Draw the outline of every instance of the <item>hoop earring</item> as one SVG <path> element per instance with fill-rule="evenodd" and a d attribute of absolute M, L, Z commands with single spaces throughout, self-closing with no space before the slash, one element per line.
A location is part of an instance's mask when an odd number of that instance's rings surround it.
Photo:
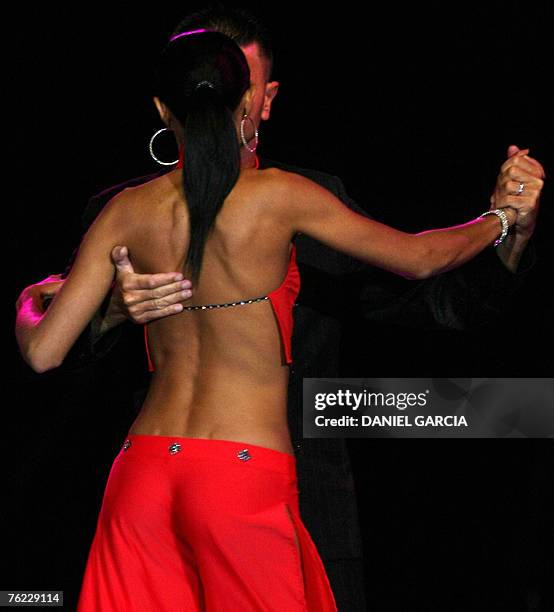
<path fill-rule="evenodd" d="M 179 159 L 173 162 L 165 162 L 158 159 L 154 153 L 153 148 L 153 143 L 156 137 L 161 133 L 165 131 L 173 131 L 166 127 L 165 127 L 155 132 L 150 141 L 149 146 L 149 151 L 152 158 L 160 165 L 169 166 L 177 164 L 179 161 Z"/>
<path fill-rule="evenodd" d="M 253 153 L 256 151 L 259 141 L 259 137 L 258 130 L 255 125 L 252 119 L 245 113 L 241 121 L 240 126 L 241 141 L 244 146 L 249 152 Z M 247 119 L 250 121 L 254 129 L 255 139 L 255 145 L 253 149 L 248 146 L 248 142 L 245 137 L 244 124 Z"/>

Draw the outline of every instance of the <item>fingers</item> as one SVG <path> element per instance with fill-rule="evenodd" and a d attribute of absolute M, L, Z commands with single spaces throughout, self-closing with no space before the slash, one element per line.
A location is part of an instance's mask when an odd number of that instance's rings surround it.
<path fill-rule="evenodd" d="M 167 316 L 173 314 L 177 314 L 183 310 L 183 305 L 181 302 L 191 297 L 192 293 L 188 289 L 180 292 L 169 295 L 163 298 L 155 298 L 151 300 L 144 301 L 128 306 L 128 312 L 130 317 L 137 323 L 142 323 Z"/>
<path fill-rule="evenodd" d="M 491 199 L 491 204 L 497 208 L 501 208 L 507 206 L 511 206 L 516 209 L 527 209 L 535 207 L 538 203 L 543 185 L 543 181 L 534 177 L 527 177 L 518 173 L 515 180 L 505 177 L 499 180 L 496 190 Z M 519 188 L 523 185 L 523 191 Z"/>
<path fill-rule="evenodd" d="M 168 283 L 163 284 L 153 289 L 133 289 L 131 286 L 135 279 L 125 279 L 122 285 L 122 289 L 125 304 L 129 306 L 144 302 L 151 302 L 164 300 L 173 295 L 183 294 L 186 299 L 192 295 L 190 281 L 186 280 Z M 158 275 L 146 275 L 149 276 L 160 276 Z"/>
<path fill-rule="evenodd" d="M 493 209 L 511 206 L 517 210 L 526 211 L 537 209 L 540 195 L 544 183 L 541 179 L 527 173 L 516 166 L 511 166 L 502 174 L 498 178 L 495 190 L 490 200 Z M 519 189 L 522 184 L 523 190 Z"/>
<path fill-rule="evenodd" d="M 536 191 L 541 189 L 541 184 L 537 181 L 531 181 L 526 182 L 522 180 L 518 180 L 514 181 L 512 180 L 508 180 L 503 183 L 503 192 L 507 195 L 519 196 L 528 194 L 531 190 L 533 197 Z M 523 183 L 523 191 L 521 191 L 520 187 Z M 531 188 L 535 187 L 535 189 Z"/>
<path fill-rule="evenodd" d="M 63 283 L 65 279 L 61 279 L 62 275 L 60 274 L 53 274 L 35 284 L 37 286 L 45 284 Z"/>
<path fill-rule="evenodd" d="M 536 160 L 528 155 L 530 149 L 525 149 L 525 151 L 521 151 L 518 146 L 514 145 L 509 145 L 507 154 L 508 158 L 512 157 L 520 153 L 522 154 L 524 159 L 525 159 L 537 167 L 542 173 L 541 178 L 545 178 L 545 172 L 543 166 Z"/>
<path fill-rule="evenodd" d="M 167 316 L 171 314 L 175 314 L 182 311 L 182 306 L 181 302 L 189 299 L 192 295 L 191 284 L 189 280 L 170 283 L 163 285 L 154 289 L 124 291 L 122 298 L 129 317 L 136 323 L 142 323 Z"/>
<path fill-rule="evenodd" d="M 133 320 L 139 324 L 143 324 L 151 321 L 180 313 L 183 309 L 183 305 L 179 303 L 175 303 L 162 308 L 157 309 L 153 310 L 149 310 L 133 315 Z"/>
<path fill-rule="evenodd" d="M 491 204 L 493 208 L 503 208 L 510 207 L 517 211 L 519 225 L 527 217 L 532 218 L 537 216 L 540 196 L 544 183 L 544 174 L 542 166 L 527 156 L 528 149 L 520 150 L 513 144 L 508 150 L 512 155 L 502 166 L 497 182 L 495 190 L 491 198 Z"/>
<path fill-rule="evenodd" d="M 128 256 L 128 251 L 127 247 L 118 245 L 113 248 L 111 253 L 111 257 L 113 262 L 117 269 L 117 274 L 124 273 L 134 273 L 133 267 Z"/>
<path fill-rule="evenodd" d="M 524 197 L 516 195 L 508 195 L 498 199 L 495 203 L 495 208 L 501 208 L 510 207 L 520 212 L 528 212 L 534 210 L 537 204 L 537 198 L 534 196 L 528 197 Z"/>
<path fill-rule="evenodd" d="M 515 188 L 517 192 L 520 184 L 523 183 L 525 191 L 529 192 L 530 189 L 541 190 L 544 184 L 543 180 L 516 167 L 511 167 L 498 178 L 498 185 L 507 193 L 510 191 L 507 187 L 516 183 Z"/>
<path fill-rule="evenodd" d="M 528 155 L 529 149 L 525 149 L 523 150 L 519 150 L 505 161 L 501 167 L 500 172 L 501 174 L 507 171 L 511 167 L 517 167 L 534 176 L 541 179 L 545 179 L 545 174 L 544 169 L 538 161 Z"/>
<path fill-rule="evenodd" d="M 121 287 L 123 292 L 143 290 L 151 290 L 151 297 L 164 297 L 158 293 L 154 294 L 153 292 L 165 288 L 176 287 L 182 283 L 182 288 L 191 288 L 192 284 L 188 279 L 182 280 L 183 274 L 173 272 L 169 273 L 145 274 L 130 274 L 121 280 Z"/>
<path fill-rule="evenodd" d="M 32 292 L 34 303 L 40 307 L 44 311 L 44 300 L 48 298 L 53 298 L 59 292 L 65 281 L 65 279 L 60 279 L 60 274 L 55 275 L 51 275 L 42 281 L 32 286 Z"/>
<path fill-rule="evenodd" d="M 537 171 L 540 171 L 540 177 L 544 179 L 545 178 L 545 174 L 544 167 L 535 159 L 527 155 L 526 155 L 522 157 L 526 160 L 537 168 Z"/>
<path fill-rule="evenodd" d="M 117 268 L 116 283 L 113 296 L 121 313 L 136 323 L 142 323 L 167 316 L 182 311 L 181 302 L 188 299 L 192 296 L 192 284 L 190 280 L 184 279 L 182 273 L 176 272 L 149 274 L 136 274 L 130 261 L 127 247 L 118 245 L 111 251 L 112 260 Z"/>
<path fill-rule="evenodd" d="M 16 303 L 16 308 L 19 308 L 23 302 L 25 298 L 30 297 L 36 307 L 44 313 L 44 298 L 53 298 L 61 288 L 66 280 L 61 278 L 62 274 L 53 274 L 44 279 L 25 288 L 20 295 Z"/>

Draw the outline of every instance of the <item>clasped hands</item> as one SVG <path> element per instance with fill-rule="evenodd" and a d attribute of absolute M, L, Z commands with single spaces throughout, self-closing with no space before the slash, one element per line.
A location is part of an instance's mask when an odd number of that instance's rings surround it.
<path fill-rule="evenodd" d="M 529 240 L 534 231 L 539 210 L 540 195 L 544 184 L 545 173 L 543 167 L 539 162 L 528 155 L 529 149 L 520 150 L 517 146 L 513 145 L 508 148 L 508 158 L 501 167 L 495 188 L 490 200 L 491 205 L 490 210 L 506 208 L 506 212 L 515 211 L 515 222 L 512 218 L 514 230 L 513 236 L 525 243 Z"/>

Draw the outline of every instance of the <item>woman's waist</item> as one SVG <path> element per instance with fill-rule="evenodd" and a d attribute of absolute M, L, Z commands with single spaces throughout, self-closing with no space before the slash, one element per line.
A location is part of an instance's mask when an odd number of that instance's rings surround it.
<path fill-rule="evenodd" d="M 242 424 L 236 423 L 227 425 L 223 424 L 198 424 L 180 423 L 172 421 L 167 421 L 162 418 L 143 418 L 139 415 L 129 430 L 127 436 L 134 435 L 141 436 L 146 439 L 173 438 L 178 442 L 185 440 L 228 441 L 248 446 L 253 445 L 294 456 L 294 451 L 291 441 L 290 434 L 287 427 L 271 427 L 266 424 L 260 425 L 249 423 Z"/>
<path fill-rule="evenodd" d="M 207 414 L 213 411 L 218 417 L 222 407 L 235 411 L 240 410 L 246 411 L 252 416 L 285 413 L 288 394 L 288 372 L 279 372 L 268 380 L 238 373 L 224 376 L 207 372 L 192 377 L 183 372 L 179 375 L 172 373 L 155 372 L 152 376 L 147 395 L 147 401 L 158 404 L 160 407 L 172 405 L 181 412 Z M 265 407 L 262 412 L 259 407 Z"/>
<path fill-rule="evenodd" d="M 262 470 L 280 473 L 285 479 L 283 483 L 292 486 L 292 490 L 297 492 L 297 482 L 296 459 L 294 453 L 262 444 L 258 444 L 248 439 L 205 438 L 186 436 L 134 433 L 131 429 L 122 440 L 119 456 L 128 462 L 133 459 L 150 461 L 154 459 L 164 461 L 164 467 L 173 464 L 180 470 L 191 468 L 197 473 L 200 468 L 199 461 L 204 465 L 204 470 L 210 463 L 219 473 L 223 469 L 234 466 L 242 471 L 245 467 L 249 470 Z M 257 476 L 250 472 L 253 479 Z M 233 475 L 228 472 L 229 478 Z"/>
<path fill-rule="evenodd" d="M 227 439 L 242 440 L 292 453 L 288 424 L 286 394 L 269 395 L 251 393 L 243 395 L 216 395 L 212 394 L 208 397 L 185 397 L 168 393 L 161 393 L 159 388 L 151 388 L 131 429 L 135 433 L 155 435 L 177 435 L 183 437 L 210 439 Z"/>

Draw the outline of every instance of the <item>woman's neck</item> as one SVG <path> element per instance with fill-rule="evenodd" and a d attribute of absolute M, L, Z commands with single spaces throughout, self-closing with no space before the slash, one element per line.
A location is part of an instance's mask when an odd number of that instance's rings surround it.
<path fill-rule="evenodd" d="M 241 169 L 259 168 L 259 161 L 257 156 L 255 152 L 253 153 L 242 147 L 241 152 Z M 184 147 L 179 147 L 179 161 L 176 168 L 183 168 L 184 151 Z"/>

